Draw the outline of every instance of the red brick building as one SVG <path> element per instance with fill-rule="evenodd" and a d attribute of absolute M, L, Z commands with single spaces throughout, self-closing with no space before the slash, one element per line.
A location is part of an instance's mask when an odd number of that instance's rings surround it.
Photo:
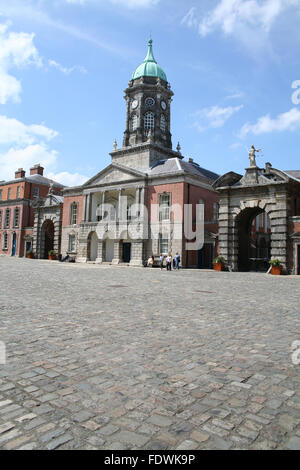
<path fill-rule="evenodd" d="M 32 250 L 33 242 L 34 210 L 33 207 L 33 202 L 46 197 L 49 191 L 50 184 L 53 186 L 53 192 L 60 194 L 64 186 L 43 176 L 44 168 L 38 164 L 30 168 L 30 175 L 26 177 L 26 172 L 21 168 L 16 171 L 14 180 L 0 182 L 0 254 L 15 256 L 25 256 L 26 252 Z"/>

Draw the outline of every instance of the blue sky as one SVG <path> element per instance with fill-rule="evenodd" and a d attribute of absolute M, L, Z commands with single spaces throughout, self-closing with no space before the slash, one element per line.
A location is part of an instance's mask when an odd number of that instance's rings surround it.
<path fill-rule="evenodd" d="M 247 149 L 253 144 L 262 150 L 257 163 L 262 166 L 267 160 L 280 169 L 299 169 L 300 113 L 300 0 L 26 0 L 0 0 L 0 179 L 14 178 L 14 171 L 21 166 L 27 170 L 35 163 L 43 163 L 47 175 L 69 185 L 80 184 L 110 163 L 110 153 L 115 137 L 120 147 L 125 127 L 125 110 L 124 91 L 134 70 L 145 58 L 150 33 L 152 37 L 155 58 L 165 71 L 174 93 L 171 122 L 174 149 L 180 141 L 183 155 L 194 158 L 200 165 L 220 174 L 229 171 L 243 172 L 248 163 Z"/>

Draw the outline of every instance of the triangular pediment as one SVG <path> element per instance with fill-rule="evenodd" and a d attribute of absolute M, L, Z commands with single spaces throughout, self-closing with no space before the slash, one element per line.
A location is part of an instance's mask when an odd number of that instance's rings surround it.
<path fill-rule="evenodd" d="M 87 187 L 87 186 L 104 185 L 108 185 L 116 183 L 123 183 L 132 181 L 143 180 L 147 178 L 146 174 L 140 171 L 118 164 L 112 163 L 88 181 L 82 186 Z"/>

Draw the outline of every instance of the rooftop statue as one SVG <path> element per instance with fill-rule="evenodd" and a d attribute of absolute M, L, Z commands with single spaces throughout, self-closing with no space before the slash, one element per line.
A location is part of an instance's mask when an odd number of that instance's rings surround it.
<path fill-rule="evenodd" d="M 256 152 L 260 152 L 262 150 L 260 149 L 255 149 L 255 147 L 256 146 L 252 145 L 250 151 L 249 149 L 249 153 L 250 167 L 255 167 L 257 166 L 256 161 Z"/>

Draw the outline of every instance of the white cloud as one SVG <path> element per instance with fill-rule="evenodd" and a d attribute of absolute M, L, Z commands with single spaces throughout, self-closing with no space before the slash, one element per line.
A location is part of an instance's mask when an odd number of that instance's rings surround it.
<path fill-rule="evenodd" d="M 240 137 L 243 138 L 250 133 L 256 135 L 267 133 L 275 132 L 292 131 L 300 129 L 300 109 L 296 108 L 293 108 L 287 112 L 280 114 L 276 118 L 271 118 L 269 114 L 266 115 L 259 118 L 255 124 L 248 123 L 244 124 L 239 134 Z"/>
<path fill-rule="evenodd" d="M 108 0 L 110 3 L 123 6 L 123 7 L 132 9 L 137 8 L 145 8 L 153 6 L 157 4 L 161 0 Z M 60 0 L 65 3 L 72 4 L 84 5 L 89 4 L 101 3 L 101 0 Z M 105 2 L 102 0 L 102 4 L 103 3 Z"/>
<path fill-rule="evenodd" d="M 57 173 L 56 173 L 51 172 L 46 174 L 47 177 L 67 186 L 77 186 L 81 185 L 85 182 L 88 181 L 89 177 L 76 173 L 63 172 Z"/>
<path fill-rule="evenodd" d="M 58 132 L 51 129 L 41 124 L 39 125 L 27 125 L 13 118 L 8 118 L 4 115 L 0 115 L 0 144 L 6 144 L 29 145 L 37 142 L 40 138 L 45 139 L 48 141 L 52 139 L 58 135 Z"/>
<path fill-rule="evenodd" d="M 56 150 L 51 150 L 44 144 L 34 144 L 21 149 L 16 148 L 12 147 L 5 153 L 0 154 L 0 169 L 1 179 L 12 179 L 14 176 L 14 172 L 19 168 L 31 168 L 34 164 L 39 163 L 43 166 L 47 167 L 55 165 L 57 154 Z"/>
<path fill-rule="evenodd" d="M 269 39 L 269 33 L 276 23 L 286 11 L 291 11 L 296 8 L 299 10 L 300 4 L 300 0 L 219 0 L 219 3 L 205 15 L 201 17 L 196 8 L 192 7 L 184 17 L 181 22 L 189 27 L 197 29 L 200 35 L 204 37 L 216 31 L 220 31 L 228 37 L 232 36 L 236 39 L 255 57 L 258 52 L 263 50 L 273 57 L 274 55 Z"/>
<path fill-rule="evenodd" d="M 0 104 L 4 104 L 10 100 L 16 102 L 20 100 L 21 87 L 21 83 L 10 73 L 11 69 L 32 65 L 41 66 L 42 62 L 37 50 L 33 42 L 34 38 L 34 34 L 30 34 L 22 32 L 18 33 L 8 31 L 9 27 L 8 23 L 0 25 Z"/>
<path fill-rule="evenodd" d="M 200 132 L 208 128 L 217 128 L 222 127 L 231 116 L 236 113 L 243 108 L 243 104 L 235 107 L 230 106 L 222 108 L 223 107 L 215 106 L 208 108 L 204 108 L 193 115 L 198 118 L 194 124 Z"/>
<path fill-rule="evenodd" d="M 59 63 L 53 60 L 48 60 L 48 65 L 57 69 L 61 72 L 66 75 L 68 75 L 74 71 L 78 71 L 83 74 L 87 74 L 87 70 L 82 66 L 78 66 L 76 65 L 68 68 L 63 66 Z"/>
<path fill-rule="evenodd" d="M 291 7 L 300 6 L 300 0 L 294 0 L 221 0 L 219 4 L 200 21 L 199 26 L 199 31 L 201 35 L 205 36 L 210 33 L 219 28 L 226 34 L 231 34 L 237 29 L 244 27 L 251 28 L 254 35 L 259 27 L 268 32 L 275 21 L 283 11 Z"/>

